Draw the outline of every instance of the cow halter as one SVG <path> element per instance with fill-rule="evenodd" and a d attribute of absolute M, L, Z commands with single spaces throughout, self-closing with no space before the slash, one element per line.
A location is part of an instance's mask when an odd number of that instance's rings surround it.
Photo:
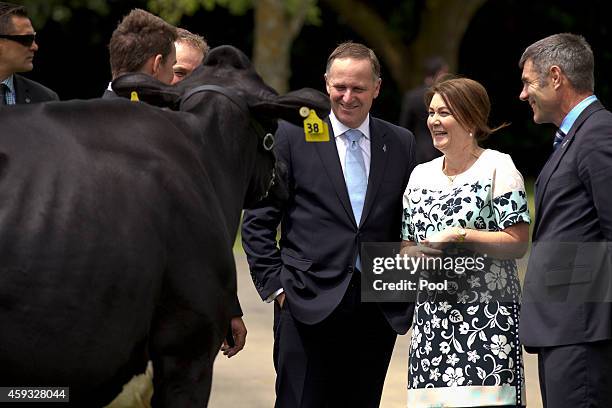
<path fill-rule="evenodd" d="M 245 101 L 237 96 L 236 93 L 229 89 L 218 85 L 202 85 L 191 89 L 184 94 L 181 98 L 179 110 L 182 110 L 185 101 L 197 93 L 208 91 L 218 93 L 223 95 L 232 101 L 246 116 L 250 118 L 250 123 L 258 138 L 261 139 L 261 146 L 267 151 L 273 150 L 274 142 L 274 135 L 265 131 L 261 124 L 251 117 L 249 108 Z"/>
<path fill-rule="evenodd" d="M 186 92 L 180 99 L 179 109 L 182 110 L 184 103 L 192 96 L 201 92 L 215 92 L 225 96 L 239 108 L 249 119 L 250 128 L 254 131 L 260 141 L 257 148 L 262 148 L 266 151 L 270 152 L 273 149 L 275 141 L 273 133 L 266 132 L 262 125 L 255 119 L 251 117 L 249 108 L 246 102 L 237 96 L 235 92 L 230 89 L 221 86 L 208 84 L 195 87 Z M 261 199 L 266 198 L 270 190 L 275 184 L 276 177 L 275 166 L 273 166 L 271 178 L 267 188 Z"/>

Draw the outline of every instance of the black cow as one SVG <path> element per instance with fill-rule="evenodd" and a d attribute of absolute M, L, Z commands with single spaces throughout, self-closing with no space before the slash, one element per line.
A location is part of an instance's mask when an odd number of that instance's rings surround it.
<path fill-rule="evenodd" d="M 154 364 L 154 406 L 177 407 L 205 407 L 210 391 L 212 365 L 230 319 L 228 304 L 235 296 L 235 268 L 231 247 L 242 203 L 262 196 L 271 180 L 272 162 L 253 128 L 273 126 L 276 118 L 298 121 L 297 109 L 303 105 L 312 106 L 322 114 L 328 109 L 326 96 L 307 90 L 280 98 L 260 81 L 241 52 L 227 46 L 211 53 L 210 66 L 172 93 L 150 78 L 125 78 L 123 84 L 137 90 L 143 99 L 162 100 L 185 111 L 177 112 L 123 99 L 58 102 L 27 106 L 0 107 L 0 312 L 0 386 L 69 386 L 73 406 L 99 406 L 109 403 L 133 375 L 144 371 L 148 357 Z M 225 89 L 201 90 L 189 95 L 196 85 L 223 85 Z M 118 79 L 115 90 L 126 89 Z"/>
<path fill-rule="evenodd" d="M 139 98 L 152 104 L 192 113 L 201 118 L 205 118 L 201 136 L 203 162 L 209 174 L 216 192 L 222 203 L 232 244 L 240 222 L 241 208 L 248 208 L 259 200 L 270 184 L 270 167 L 273 162 L 273 155 L 268 144 L 277 127 L 276 118 L 282 118 L 301 125 L 303 118 L 296 107 L 311 106 L 322 116 L 329 113 L 329 98 L 314 89 L 303 89 L 280 96 L 263 82 L 246 56 L 232 46 L 220 46 L 210 51 L 201 67 L 197 68 L 189 77 L 174 86 L 166 85 L 144 74 L 128 74 L 113 81 L 113 88 L 117 94 L 129 98 L 135 89 Z M 238 125 L 242 128 L 250 127 L 259 138 L 252 137 L 248 134 L 234 135 L 228 132 Z M 244 156 L 245 144 L 254 149 L 257 144 L 259 166 L 253 167 L 254 157 Z M 281 200 L 285 194 L 283 183 L 276 183 L 273 191 L 276 198 Z M 276 169 L 277 180 L 281 180 L 284 172 L 281 162 Z M 228 105 L 232 107 L 234 115 L 227 115 Z M 201 84 L 213 84 L 218 87 L 212 87 Z M 245 138 L 239 144 L 236 138 Z"/>

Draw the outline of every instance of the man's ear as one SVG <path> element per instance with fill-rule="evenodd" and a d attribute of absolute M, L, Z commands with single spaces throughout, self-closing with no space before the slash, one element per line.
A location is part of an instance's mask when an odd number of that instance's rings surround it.
<path fill-rule="evenodd" d="M 378 97 L 382 81 L 382 80 L 380 77 L 376 79 L 374 85 L 374 98 Z"/>
<path fill-rule="evenodd" d="M 556 65 L 554 65 L 550 67 L 549 73 L 550 79 L 554 88 L 556 89 L 561 85 L 563 78 L 563 74 L 560 67 Z"/>
<path fill-rule="evenodd" d="M 326 88 L 327 93 L 330 94 L 331 94 L 330 90 L 330 86 L 328 82 L 328 76 L 326 72 L 324 75 L 324 80 Z"/>
<path fill-rule="evenodd" d="M 151 75 L 156 78 L 157 78 L 161 65 L 163 61 L 163 56 L 160 54 L 158 54 L 153 57 L 149 58 L 152 59 L 152 64 L 151 71 L 152 69 Z"/>

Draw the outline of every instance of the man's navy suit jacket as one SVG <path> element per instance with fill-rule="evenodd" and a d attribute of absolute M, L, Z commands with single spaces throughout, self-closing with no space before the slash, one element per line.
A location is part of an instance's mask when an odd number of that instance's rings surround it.
<path fill-rule="evenodd" d="M 243 243 L 255 285 L 263 300 L 282 287 L 293 316 L 305 324 L 316 324 L 326 318 L 338 306 L 346 291 L 354 271 L 353 266 L 360 243 L 400 241 L 402 215 L 402 197 L 414 165 L 415 144 L 413 135 L 407 130 L 371 116 L 370 123 L 371 159 L 367 190 L 360 226 L 355 221 L 331 125 L 329 142 L 306 142 L 303 129 L 285 122 L 280 123 L 276 136 L 275 152 L 278 160 L 287 164 L 287 180 L 290 198 L 282 207 L 267 205 L 245 212 L 242 233 Z M 412 317 L 412 305 L 401 303 L 385 303 L 381 307 L 393 329 L 404 334 L 409 328 Z M 280 222 L 281 228 L 280 252 L 276 245 L 276 232 Z"/>
<path fill-rule="evenodd" d="M 14 84 L 17 104 L 25 104 L 59 100 L 58 95 L 50 89 L 34 81 L 17 74 L 14 74 Z"/>
<path fill-rule="evenodd" d="M 535 210 L 536 218 L 533 230 L 533 244 L 525 280 L 520 325 L 520 338 L 526 347 L 550 347 L 612 339 L 612 324 L 611 281 L 610 244 L 612 236 L 612 114 L 596 100 L 580 114 L 559 148 L 552 154 L 542 170 L 536 182 Z"/>

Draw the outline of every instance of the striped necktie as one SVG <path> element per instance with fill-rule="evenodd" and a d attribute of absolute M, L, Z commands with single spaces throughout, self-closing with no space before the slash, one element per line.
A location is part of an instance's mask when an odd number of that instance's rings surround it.
<path fill-rule="evenodd" d="M 566 135 L 565 134 L 561 129 L 558 129 L 555 134 L 553 142 L 553 151 L 555 151 L 559 146 L 562 142 Z"/>
<path fill-rule="evenodd" d="M 6 105 L 6 98 L 5 94 L 7 89 L 8 89 L 7 85 L 3 83 L 0 83 L 0 106 L 5 105 Z"/>

